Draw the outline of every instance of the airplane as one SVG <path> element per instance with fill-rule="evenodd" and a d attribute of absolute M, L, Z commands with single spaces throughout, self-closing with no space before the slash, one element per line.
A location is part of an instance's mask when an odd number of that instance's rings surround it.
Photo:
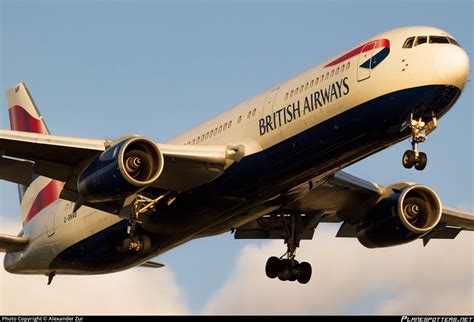
<path fill-rule="evenodd" d="M 56 136 L 50 133 L 25 84 L 21 82 L 6 92 L 11 130 L 0 130 L 0 179 L 18 184 L 23 228 L 17 236 L 0 235 L 0 251 L 5 252 L 4 267 L 10 273 L 47 275 L 49 285 L 55 275 L 66 274 L 86 275 L 111 273 L 138 266 L 163 267 L 152 258 L 195 239 L 231 232 L 235 239 L 275 239 L 284 241 L 287 249 L 282 256 L 272 256 L 266 261 L 265 272 L 269 278 L 308 284 L 312 274 L 311 264 L 296 260 L 296 251 L 302 240 L 309 240 L 320 223 L 341 223 L 336 237 L 355 238 L 365 247 L 374 248 L 396 246 L 420 239 L 425 246 L 432 239 L 453 239 L 462 231 L 474 231 L 474 213 L 444 206 L 436 192 L 428 186 L 407 181 L 384 186 L 358 178 L 342 171 L 345 167 L 407 139 L 411 139 L 411 148 L 402 155 L 402 166 L 422 171 L 427 165 L 427 156 L 418 147 L 437 126 L 438 120 L 452 108 L 465 87 L 469 71 L 469 56 L 450 34 L 438 28 L 419 26 L 401 28 L 384 32 L 245 101 L 164 143 L 159 143 L 138 135 L 128 135 L 112 140 Z"/>

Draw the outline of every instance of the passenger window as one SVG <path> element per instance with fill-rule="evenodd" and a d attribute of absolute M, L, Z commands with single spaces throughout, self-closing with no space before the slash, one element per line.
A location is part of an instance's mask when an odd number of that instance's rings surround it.
<path fill-rule="evenodd" d="M 232 124 L 232 121 L 229 121 L 228 126 L 229 130 Z"/>
<path fill-rule="evenodd" d="M 247 115 L 247 119 L 249 119 L 251 116 L 251 111 L 249 111 Z"/>
<path fill-rule="evenodd" d="M 239 116 L 238 120 L 238 124 L 242 123 L 241 122 L 242 116 Z M 287 94 L 288 94 L 288 93 L 287 92 Z"/>
<path fill-rule="evenodd" d="M 429 39 L 429 43 L 437 43 L 441 44 L 445 43 L 449 43 L 448 39 L 447 37 L 439 36 L 430 36 Z"/>
<path fill-rule="evenodd" d="M 285 95 L 285 100 L 289 99 L 288 98 L 289 93 L 287 92 Z M 240 123 L 240 122 L 239 121 L 239 123 Z"/>
<path fill-rule="evenodd" d="M 452 38 L 448 38 L 451 44 L 453 44 L 457 46 L 461 47 L 459 43 L 454 39 Z"/>
<path fill-rule="evenodd" d="M 210 137 L 214 136 L 213 135 L 213 130 L 211 130 L 210 133 Z"/>
<path fill-rule="evenodd" d="M 326 81 L 329 77 L 329 72 L 326 73 L 326 79 L 325 77 Z"/>
<path fill-rule="evenodd" d="M 427 43 L 427 36 L 419 36 L 418 38 L 417 36 L 415 43 L 414 42 L 414 47 L 415 47 L 422 44 Z"/>
<path fill-rule="evenodd" d="M 218 132 L 221 133 L 222 129 L 222 124 L 220 127 L 219 125 L 219 129 Z"/>
<path fill-rule="evenodd" d="M 198 137 L 196 142 L 199 143 L 200 141 L 200 137 Z"/>
<path fill-rule="evenodd" d="M 256 112 L 256 108 L 254 108 L 252 112 L 252 116 L 255 116 Z"/>
<path fill-rule="evenodd" d="M 321 82 L 325 81 L 324 80 L 324 75 L 322 75 L 321 78 Z"/>
<path fill-rule="evenodd" d="M 201 142 L 205 140 L 204 139 L 205 135 L 203 133 L 201 137 Z"/>
<path fill-rule="evenodd" d="M 339 66 L 336 70 L 336 75 L 338 75 L 340 69 Z"/>
<path fill-rule="evenodd" d="M 214 135 L 217 135 L 218 131 L 218 130 L 217 126 L 214 131 Z"/>
<path fill-rule="evenodd" d="M 205 136 L 206 141 L 207 140 L 209 136 L 209 132 L 207 132 Z"/>
<path fill-rule="evenodd" d="M 227 123 L 225 123 L 223 129 L 223 131 L 225 131 L 227 127 Z"/>
<path fill-rule="evenodd" d="M 333 77 L 334 73 L 334 69 L 333 71 L 332 69 L 331 74 L 330 76 Z"/>
<path fill-rule="evenodd" d="M 293 91 L 294 93 L 293 89 L 290 93 L 290 97 L 294 96 L 293 95 Z"/>
<path fill-rule="evenodd" d="M 305 90 L 307 90 L 309 86 L 309 82 L 307 82 L 305 86 Z"/>
<path fill-rule="evenodd" d="M 341 73 L 344 71 L 345 67 L 345 65 L 342 65 L 341 68 Z"/>
<path fill-rule="evenodd" d="M 295 90 L 295 94 L 296 96 L 299 90 L 298 86 Z"/>
<path fill-rule="evenodd" d="M 312 87 L 314 83 L 314 80 L 311 80 L 310 87 Z"/>
<path fill-rule="evenodd" d="M 193 139 L 192 142 L 193 146 L 195 143 L 195 139 Z"/>
<path fill-rule="evenodd" d="M 402 47 L 403 48 L 412 48 L 415 37 L 410 37 L 406 39 Z"/>
<path fill-rule="evenodd" d="M 346 66 L 346 69 L 349 69 L 350 65 L 350 62 L 348 62 Z"/>
<path fill-rule="evenodd" d="M 304 87 L 305 86 L 301 85 L 300 90 L 300 92 L 302 92 Z"/>
<path fill-rule="evenodd" d="M 316 86 L 319 82 L 319 76 L 316 80 L 316 84 L 315 82 Z"/>

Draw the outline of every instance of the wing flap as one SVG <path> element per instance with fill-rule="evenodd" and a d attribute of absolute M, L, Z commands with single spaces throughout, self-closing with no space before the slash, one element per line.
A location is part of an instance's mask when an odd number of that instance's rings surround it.
<path fill-rule="evenodd" d="M 29 239 L 25 237 L 14 236 L 8 235 L 0 234 L 0 252 L 17 252 L 22 250 L 26 248 L 29 242 Z"/>
<path fill-rule="evenodd" d="M 0 179 L 16 183 L 22 185 L 28 186 L 31 182 L 34 168 L 33 162 L 16 160 L 5 158 L 0 158 Z"/>
<path fill-rule="evenodd" d="M 447 226 L 458 227 L 464 230 L 469 230 L 474 231 L 474 214 L 461 210 L 449 207 L 443 207 L 441 222 L 446 224 Z"/>

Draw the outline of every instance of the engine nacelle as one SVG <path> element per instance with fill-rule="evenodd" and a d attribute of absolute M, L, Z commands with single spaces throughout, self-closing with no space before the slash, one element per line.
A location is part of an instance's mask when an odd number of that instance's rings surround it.
<path fill-rule="evenodd" d="M 133 137 L 124 139 L 116 143 L 107 149 L 84 170 L 79 177 L 77 185 L 79 193 L 83 199 L 89 202 L 99 202 L 116 200 L 125 198 L 152 183 L 159 177 L 163 169 L 164 159 L 162 154 L 154 142 L 148 139 L 139 137 Z"/>
<path fill-rule="evenodd" d="M 420 185 L 413 185 L 404 187 L 400 192 L 395 192 L 380 201 L 372 210 L 367 221 L 359 225 L 358 230 L 358 239 L 363 246 L 370 248 L 385 247 L 398 245 L 410 242 L 430 232 L 439 223 L 442 213 L 442 207 L 441 202 L 438 196 L 431 188 Z"/>

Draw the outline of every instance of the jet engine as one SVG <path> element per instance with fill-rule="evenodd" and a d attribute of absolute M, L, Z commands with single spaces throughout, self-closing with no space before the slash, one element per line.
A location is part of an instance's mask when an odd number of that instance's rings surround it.
<path fill-rule="evenodd" d="M 430 232 L 440 221 L 442 213 L 442 207 L 441 202 L 438 196 L 431 188 L 421 185 L 409 185 L 399 190 L 394 189 L 392 193 L 377 203 L 371 211 L 368 220 L 358 226 L 358 239 L 363 246 L 370 248 L 393 246 L 410 242 Z"/>
<path fill-rule="evenodd" d="M 155 143 L 149 139 L 138 137 L 129 137 L 114 144 L 102 153 L 99 157 L 92 161 L 80 175 L 77 184 L 78 192 L 83 199 L 89 202 L 100 202 L 116 200 L 125 198 L 147 186 L 154 182 L 160 175 L 163 169 L 164 159 L 162 154 Z"/>

